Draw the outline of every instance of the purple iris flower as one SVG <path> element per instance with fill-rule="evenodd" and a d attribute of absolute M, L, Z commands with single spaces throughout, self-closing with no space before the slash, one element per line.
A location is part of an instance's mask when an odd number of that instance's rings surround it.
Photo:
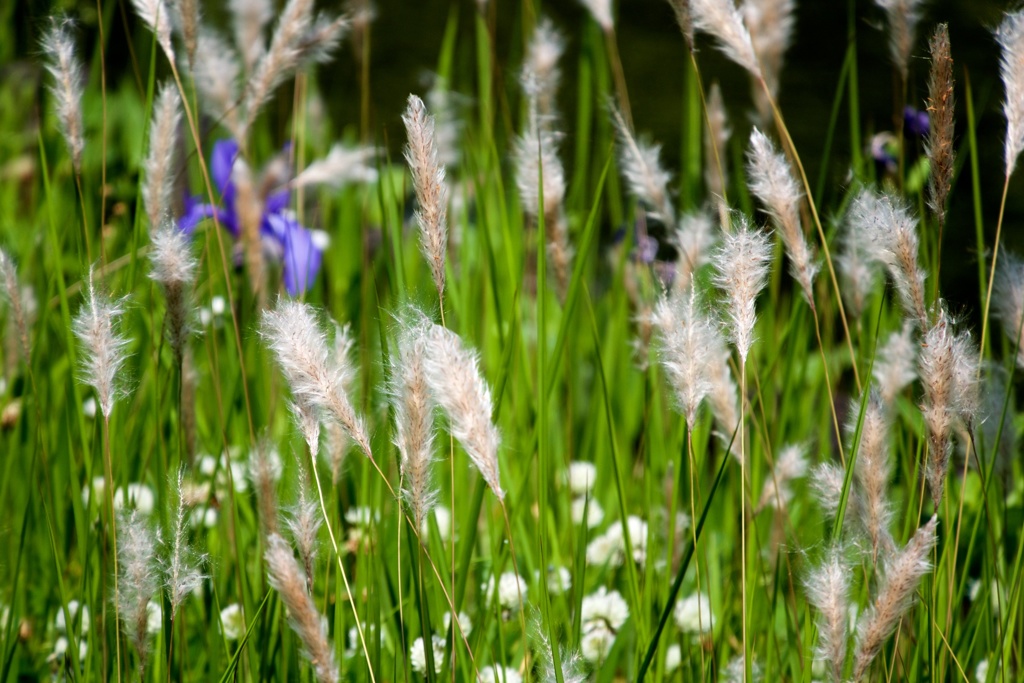
<path fill-rule="evenodd" d="M 929 134 L 930 126 L 930 122 L 928 112 L 924 110 L 918 110 L 909 105 L 904 108 L 903 114 L 905 131 L 910 135 L 916 137 L 924 137 Z"/>
<path fill-rule="evenodd" d="M 321 266 L 322 252 L 309 230 L 300 224 L 289 210 L 290 191 L 286 188 L 271 192 L 264 198 L 260 230 L 265 249 L 283 263 L 283 277 L 286 290 L 293 296 L 301 295 L 313 284 Z M 203 203 L 200 196 L 187 195 L 185 201 L 185 210 L 178 224 L 182 231 L 190 236 L 201 221 L 213 217 L 237 239 L 240 232 L 239 220 L 236 208 L 236 189 L 231 176 L 233 167 L 238 158 L 239 146 L 234 140 L 221 140 L 214 144 L 210 167 L 211 177 L 221 197 L 221 205 Z"/>

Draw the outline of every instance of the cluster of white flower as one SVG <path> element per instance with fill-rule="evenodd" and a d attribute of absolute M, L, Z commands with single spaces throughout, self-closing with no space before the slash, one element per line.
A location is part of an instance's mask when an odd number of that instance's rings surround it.
<path fill-rule="evenodd" d="M 63 607 L 58 608 L 54 621 L 54 626 L 57 636 L 54 642 L 53 651 L 47 660 L 52 662 L 63 661 L 67 655 L 67 651 L 70 645 L 69 634 L 74 633 L 77 624 L 78 651 L 78 658 L 80 662 L 85 659 L 88 652 L 88 644 L 86 639 L 90 628 L 90 615 L 88 606 L 82 605 L 76 600 L 72 600 L 67 604 L 67 616 L 66 615 Z M 69 627 L 66 616 L 70 617 L 72 629 L 67 628 Z"/>
<path fill-rule="evenodd" d="M 213 324 L 218 328 L 222 326 L 224 316 L 226 312 L 226 300 L 221 296 L 213 296 L 209 307 L 204 306 L 199 309 L 199 318 L 201 325 L 205 328 Z"/>
<path fill-rule="evenodd" d="M 346 509 L 345 520 L 348 526 L 348 533 L 347 546 L 351 552 L 357 552 L 360 548 L 371 545 L 374 538 L 372 529 L 380 520 L 380 513 L 364 506 L 357 506 Z"/>
<path fill-rule="evenodd" d="M 423 638 L 419 636 L 410 647 L 410 652 L 409 656 L 412 669 L 416 672 L 425 675 L 427 674 L 427 658 Z M 431 638 L 433 662 L 435 671 L 435 674 L 440 674 L 443 665 L 444 655 L 445 639 L 437 635 L 433 635 Z"/>
<path fill-rule="evenodd" d="M 523 679 L 522 675 L 515 669 L 498 665 L 490 665 L 479 670 L 478 683 L 522 683 Z"/>
<path fill-rule="evenodd" d="M 696 593 L 676 602 L 674 610 L 674 618 L 677 626 L 684 634 L 698 635 L 708 633 L 714 628 L 714 619 L 709 598 L 704 593 Z"/>
<path fill-rule="evenodd" d="M 560 595 L 572 588 L 572 577 L 571 573 L 567 568 L 559 566 L 560 567 L 550 567 L 547 573 L 547 583 L 548 591 L 553 595 Z M 540 571 L 536 570 L 534 574 L 538 582 L 540 579 Z"/>
<path fill-rule="evenodd" d="M 147 515 L 152 514 L 155 504 L 155 497 L 151 488 L 146 484 L 134 482 L 114 490 L 113 501 L 115 510 L 125 509 L 126 505 L 137 510 L 142 514 Z M 82 490 L 82 502 L 85 507 L 93 509 L 97 514 L 106 501 L 106 483 L 104 477 L 95 477 L 90 483 L 85 485 Z"/>
<path fill-rule="evenodd" d="M 629 617 L 629 607 L 618 591 L 608 591 L 603 585 L 594 593 L 583 598 L 581 614 L 582 632 L 581 648 L 583 657 L 592 664 L 602 664 L 612 647 L 618 632 Z"/>
<path fill-rule="evenodd" d="M 244 617 L 241 606 L 237 603 L 232 603 L 223 608 L 220 613 L 220 621 L 225 638 L 231 641 L 235 641 L 241 638 L 245 631 Z"/>
<path fill-rule="evenodd" d="M 594 528 L 600 525 L 604 517 L 603 511 L 599 503 L 591 497 L 596 480 L 596 467 L 592 462 L 578 461 L 570 464 L 567 476 L 567 482 L 573 497 L 571 505 L 571 513 L 574 524 L 579 525 L 583 523 L 585 515 L 588 528 Z"/>
<path fill-rule="evenodd" d="M 586 551 L 586 557 L 588 565 L 597 566 L 609 565 L 613 567 L 621 566 L 625 561 L 627 549 L 621 521 L 615 521 L 604 534 L 593 539 L 588 545 Z M 642 564 L 646 561 L 648 536 L 648 524 L 637 516 L 628 516 L 627 525 L 633 558 L 638 564 Z"/>
<path fill-rule="evenodd" d="M 434 505 L 432 512 L 437 524 L 439 534 L 439 538 L 443 543 L 449 540 L 451 532 L 451 514 L 450 509 L 442 505 Z M 429 532 L 429 516 L 422 521 L 420 531 L 423 536 L 428 536 Z"/>
<path fill-rule="evenodd" d="M 501 607 L 511 612 L 518 611 L 520 604 L 520 599 L 525 603 L 527 599 L 527 584 L 525 580 L 513 572 L 505 572 L 497 581 L 497 598 Z M 495 591 L 495 577 L 492 575 L 485 584 L 481 586 L 481 590 L 487 600 L 490 600 Z"/>

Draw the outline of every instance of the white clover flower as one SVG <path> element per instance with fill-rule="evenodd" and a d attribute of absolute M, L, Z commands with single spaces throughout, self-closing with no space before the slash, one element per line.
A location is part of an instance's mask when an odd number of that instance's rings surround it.
<path fill-rule="evenodd" d="M 93 478 L 91 482 L 83 486 L 82 493 L 82 502 L 85 507 L 89 507 L 91 502 L 95 500 L 97 505 L 101 505 L 105 497 L 105 480 L 101 475 Z"/>
<path fill-rule="evenodd" d="M 204 476 L 209 477 L 213 476 L 217 469 L 217 462 L 215 458 L 207 453 L 199 457 L 198 471 Z"/>
<path fill-rule="evenodd" d="M 437 505 L 433 508 L 432 512 L 436 521 L 439 533 L 439 537 L 442 542 L 446 542 L 450 539 L 451 525 L 451 513 L 448 507 Z M 425 536 L 429 534 L 429 516 L 422 521 L 420 533 Z"/>
<path fill-rule="evenodd" d="M 581 641 L 581 651 L 584 659 L 593 664 L 602 664 L 615 641 L 615 635 L 604 623 L 597 621 L 585 626 Z"/>
<path fill-rule="evenodd" d="M 47 661 L 56 661 L 64 658 L 69 646 L 69 641 L 65 636 L 59 636 L 54 643 L 54 648 L 52 653 L 47 659 Z M 79 639 L 79 661 L 85 660 L 88 650 L 87 642 L 83 639 Z"/>
<path fill-rule="evenodd" d="M 499 665 L 492 665 L 480 669 L 478 683 L 522 683 L 523 679 L 517 670 Z"/>
<path fill-rule="evenodd" d="M 565 567 L 558 567 L 553 569 L 549 570 L 547 577 L 547 584 L 549 592 L 554 595 L 560 595 L 572 588 L 572 576 L 570 571 Z"/>
<path fill-rule="evenodd" d="M 219 295 L 212 297 L 210 309 L 213 315 L 217 317 L 222 317 L 226 311 L 226 301 L 224 297 Z"/>
<path fill-rule="evenodd" d="M 67 606 L 67 609 L 73 624 L 78 624 L 80 628 L 80 634 L 83 636 L 89 632 L 90 624 L 90 615 L 88 606 L 82 605 L 76 600 L 70 600 Z M 64 609 L 59 608 L 55 616 L 54 626 L 57 631 L 63 634 L 68 632 Z M 81 609 L 81 619 L 77 618 Z"/>
<path fill-rule="evenodd" d="M 326 232 L 322 230 L 317 230 L 315 229 L 310 231 L 310 236 L 313 246 L 321 252 L 326 250 L 330 244 L 330 235 Z"/>
<path fill-rule="evenodd" d="M 583 598 L 581 613 L 581 620 L 586 630 L 587 625 L 596 622 L 601 622 L 605 624 L 613 631 L 618 631 L 629 617 L 629 609 L 626 602 L 618 591 L 613 590 L 609 592 L 606 587 L 602 586 L 593 593 Z"/>
<path fill-rule="evenodd" d="M 352 526 L 366 527 L 370 527 L 372 522 L 379 521 L 380 516 L 379 513 L 372 510 L 368 507 L 362 506 L 348 508 L 345 513 L 345 519 L 348 524 Z"/>
<path fill-rule="evenodd" d="M 593 490 L 596 480 L 597 468 L 593 463 L 584 461 L 571 462 L 569 466 L 567 478 L 569 487 L 574 496 L 585 496 Z"/>
<path fill-rule="evenodd" d="M 231 603 L 220 611 L 220 619 L 225 637 L 229 640 L 238 640 L 245 633 L 243 613 L 241 606 L 237 603 Z"/>
<path fill-rule="evenodd" d="M 458 617 L 458 622 L 464 635 L 468 637 L 472 631 L 473 625 L 469 616 L 463 612 L 459 612 Z M 446 633 L 451 626 L 451 612 L 449 611 L 444 613 L 443 618 L 444 630 L 445 628 Z"/>
<path fill-rule="evenodd" d="M 604 512 L 600 505 L 596 500 L 579 497 L 573 500 L 571 506 L 571 512 L 573 523 L 577 525 L 583 524 L 584 514 L 586 514 L 587 526 L 592 529 L 598 527 L 602 522 L 604 518 Z"/>
<path fill-rule="evenodd" d="M 409 657 L 411 666 L 414 671 L 424 675 L 427 673 L 427 660 L 424 645 L 423 638 L 419 637 L 411 644 Z M 443 663 L 445 640 L 434 634 L 431 639 L 435 673 L 440 674 Z"/>
<path fill-rule="evenodd" d="M 682 662 L 682 655 L 680 645 L 675 643 L 669 646 L 666 652 L 664 670 L 666 674 L 672 674 L 679 668 Z"/>
<path fill-rule="evenodd" d="M 586 551 L 586 560 L 588 565 L 595 566 L 602 566 L 606 564 L 616 567 L 622 564 L 622 555 L 620 552 L 620 543 L 609 534 L 603 534 L 593 539 L 588 545 Z"/>
<path fill-rule="evenodd" d="M 504 608 L 512 610 L 518 610 L 521 593 L 524 604 L 527 597 L 527 585 L 526 581 L 513 572 L 507 572 L 501 575 L 497 585 L 497 592 L 499 604 Z M 488 599 L 494 593 L 495 585 L 495 579 L 493 574 L 481 588 Z"/>
<path fill-rule="evenodd" d="M 126 488 L 127 490 L 127 499 L 129 506 L 133 507 L 140 513 L 147 516 L 153 512 L 155 505 L 155 497 L 153 491 L 148 485 L 140 483 L 129 483 Z M 125 488 L 118 488 L 114 494 L 114 506 L 116 510 L 122 510 L 125 506 Z"/>
<path fill-rule="evenodd" d="M 209 308 L 205 307 L 201 307 L 198 314 L 201 327 L 209 327 L 212 321 L 212 314 Z"/>
<path fill-rule="evenodd" d="M 97 413 L 97 404 L 95 399 L 93 396 L 89 396 L 83 401 L 82 410 L 84 416 L 89 419 L 94 419 Z"/>
<path fill-rule="evenodd" d="M 974 675 L 974 680 L 978 683 L 984 683 L 987 681 L 990 664 L 988 658 L 983 659 L 977 664 Z"/>
<path fill-rule="evenodd" d="M 674 618 L 677 626 L 683 633 L 694 634 L 708 633 L 714 628 L 714 617 L 712 612 L 709 598 L 704 593 L 696 593 L 676 602 L 674 610 Z"/>
<path fill-rule="evenodd" d="M 163 617 L 161 605 L 151 600 L 146 605 L 147 620 L 146 625 L 147 633 L 152 634 L 160 633 Z"/>

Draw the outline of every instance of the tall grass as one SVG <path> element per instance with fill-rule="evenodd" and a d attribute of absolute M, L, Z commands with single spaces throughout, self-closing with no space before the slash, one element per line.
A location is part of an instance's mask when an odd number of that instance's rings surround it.
<path fill-rule="evenodd" d="M 318 10 L 310 0 L 234 0 L 225 4 L 102 1 L 33 25 L 28 104 L 18 77 L 0 81 L 0 262 L 3 333 L 0 410 L 0 680 L 316 681 L 921 680 L 1023 681 L 1024 476 L 1016 411 L 1024 318 L 1024 265 L 1013 255 L 1011 181 L 1019 146 L 1019 14 L 1008 14 L 985 49 L 1004 72 L 959 74 L 957 32 L 916 2 L 849 3 L 850 32 L 836 40 L 837 80 L 809 85 L 833 103 L 820 158 L 810 158 L 787 96 L 802 7 L 786 0 L 680 0 L 645 8 L 591 1 L 557 12 L 527 2 L 514 13 L 499 3 L 452 4 L 443 36 L 409 35 L 439 45 L 434 83 L 409 94 L 380 91 L 371 8 Z M 622 25 L 636 12 L 658 12 L 678 44 L 664 68 L 682 72 L 680 155 L 645 134 L 645 81 L 629 79 L 634 33 Z M 890 114 L 861 111 L 862 50 L 884 54 L 888 42 L 897 115 L 892 134 L 870 128 Z M 951 240 L 969 212 L 977 221 L 978 294 L 964 299 Z M 359 121 L 333 117 L 332 83 L 359 89 Z M 1003 180 L 1002 200 L 988 204 L 982 174 Z M 337 58 L 351 47 L 358 68 L 347 74 Z M 1002 101 L 1009 130 L 993 124 Z M 1006 140 L 1005 161 L 986 154 Z M 130 52 L 130 68 L 110 60 Z"/>

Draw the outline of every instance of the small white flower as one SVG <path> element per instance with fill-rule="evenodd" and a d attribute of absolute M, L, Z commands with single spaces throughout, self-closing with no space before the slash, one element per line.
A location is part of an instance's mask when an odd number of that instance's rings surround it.
<path fill-rule="evenodd" d="M 576 461 L 569 464 L 568 477 L 568 481 L 569 487 L 574 496 L 585 496 L 593 490 L 596 480 L 597 467 L 592 463 L 584 461 Z"/>
<path fill-rule="evenodd" d="M 571 513 L 574 524 L 579 525 L 583 523 L 584 514 L 586 514 L 588 528 L 595 528 L 599 526 L 603 520 L 604 516 L 603 510 L 598 502 L 592 499 L 588 500 L 582 497 L 577 497 L 572 502 Z"/>
<path fill-rule="evenodd" d="M 436 505 L 432 511 L 438 527 L 439 537 L 442 542 L 446 542 L 449 540 L 451 531 L 451 512 L 446 506 Z M 429 518 L 425 518 L 421 525 L 421 534 L 428 535 L 429 531 Z"/>
<path fill-rule="evenodd" d="M 225 637 L 229 640 L 238 640 L 245 633 L 243 613 L 241 606 L 237 603 L 231 603 L 220 611 L 220 619 Z"/>
<path fill-rule="evenodd" d="M 558 595 L 563 594 L 571 588 L 572 584 L 572 576 L 570 571 L 564 567 L 559 567 L 548 572 L 547 581 L 548 589 L 551 594 Z"/>
<path fill-rule="evenodd" d="M 310 230 L 311 243 L 320 251 L 324 251 L 330 246 L 330 237 L 328 233 L 322 230 Z"/>
<path fill-rule="evenodd" d="M 704 593 L 696 593 L 677 602 L 674 609 L 674 619 L 679 629 L 684 633 L 697 634 L 710 632 L 714 626 L 714 617 L 712 612 L 709 598 Z"/>
<path fill-rule="evenodd" d="M 199 310 L 199 319 L 201 327 L 209 327 L 212 321 L 212 314 L 209 308 L 205 307 L 201 307 Z"/>
<path fill-rule="evenodd" d="M 224 297 L 218 295 L 213 297 L 211 301 L 211 311 L 214 316 L 219 317 L 224 316 L 226 309 L 226 301 Z"/>
<path fill-rule="evenodd" d="M 203 476 L 212 477 L 217 469 L 217 461 L 212 455 L 205 454 L 200 457 L 199 461 L 198 470 Z"/>
<path fill-rule="evenodd" d="M 94 397 L 90 396 L 83 401 L 82 410 L 84 416 L 89 419 L 94 419 L 97 413 L 97 404 Z"/>
<path fill-rule="evenodd" d="M 88 508 L 93 500 L 96 505 L 101 505 L 105 497 L 105 479 L 102 477 L 94 477 L 91 482 L 83 486 L 81 497 L 84 506 Z"/>
<path fill-rule="evenodd" d="M 615 635 L 603 622 L 592 622 L 583 632 L 581 642 L 581 651 L 584 659 L 593 664 L 602 664 L 615 641 Z"/>
<path fill-rule="evenodd" d="M 629 617 L 629 609 L 626 602 L 618 591 L 613 590 L 609 592 L 606 587 L 602 586 L 593 593 L 583 598 L 581 613 L 581 620 L 585 627 L 594 622 L 601 622 L 605 624 L 613 631 L 618 631 Z"/>
<path fill-rule="evenodd" d="M 682 660 L 682 655 L 680 645 L 675 643 L 669 646 L 666 652 L 665 665 L 664 669 L 666 674 L 670 674 L 674 672 L 680 667 Z"/>
<path fill-rule="evenodd" d="M 163 615 L 161 605 L 151 600 L 146 604 L 147 620 L 147 633 L 152 634 L 159 633 L 162 627 Z"/>
<path fill-rule="evenodd" d="M 479 683 L 522 683 L 523 679 L 517 670 L 499 665 L 491 665 L 480 670 L 478 679 Z"/>
<path fill-rule="evenodd" d="M 986 683 L 990 666 L 988 658 L 987 658 L 980 661 L 976 666 L 974 679 L 978 683 Z"/>
<path fill-rule="evenodd" d="M 518 610 L 521 593 L 524 604 L 527 596 L 527 584 L 523 579 L 513 572 L 505 572 L 498 581 L 497 593 L 499 604 L 504 608 L 512 610 Z M 482 589 L 488 600 L 494 594 L 495 580 L 493 574 Z"/>
<path fill-rule="evenodd" d="M 468 637 L 472 631 L 472 622 L 469 616 L 463 612 L 459 612 L 458 617 L 458 622 L 464 636 Z M 451 625 L 451 611 L 444 612 L 443 619 L 444 629 L 446 633 Z"/>
<path fill-rule="evenodd" d="M 379 521 L 379 513 L 376 513 L 368 507 L 362 506 L 348 508 L 345 513 L 345 520 L 349 525 L 363 527 L 370 527 L 372 521 Z"/>
<path fill-rule="evenodd" d="M 609 534 L 603 534 L 593 539 L 588 545 L 586 551 L 586 560 L 588 565 L 595 566 L 602 566 L 607 564 L 613 567 L 621 565 L 622 561 L 622 556 L 620 553 L 620 543 Z"/>
<path fill-rule="evenodd" d="M 47 659 L 47 661 L 56 661 L 65 657 L 69 644 L 68 638 L 61 636 L 54 642 L 54 649 L 52 653 Z M 88 645 L 84 639 L 79 639 L 79 661 L 85 660 L 88 650 Z"/>
<path fill-rule="evenodd" d="M 125 506 L 125 494 L 127 488 L 127 499 L 129 506 L 134 508 L 144 515 L 151 514 L 155 506 L 155 497 L 151 488 L 145 484 L 139 483 L 129 483 L 126 488 L 120 488 L 115 491 L 114 496 L 114 506 L 116 510 L 122 510 Z"/>
<path fill-rule="evenodd" d="M 414 641 L 410 647 L 410 663 L 414 671 L 425 675 L 427 672 L 427 661 L 423 638 L 419 637 Z M 445 640 L 434 634 L 431 639 L 435 673 L 439 674 L 443 665 L 444 651 Z"/>
<path fill-rule="evenodd" d="M 90 625 L 89 610 L 88 606 L 83 606 L 76 600 L 70 600 L 67 607 L 73 625 L 79 625 L 81 635 L 88 634 Z M 61 633 L 68 633 L 64 610 L 60 607 L 56 614 L 54 624 L 56 630 Z M 81 610 L 81 619 L 78 618 L 79 610 Z"/>

